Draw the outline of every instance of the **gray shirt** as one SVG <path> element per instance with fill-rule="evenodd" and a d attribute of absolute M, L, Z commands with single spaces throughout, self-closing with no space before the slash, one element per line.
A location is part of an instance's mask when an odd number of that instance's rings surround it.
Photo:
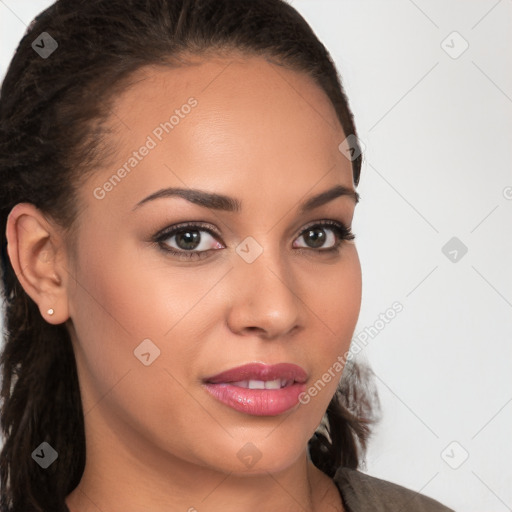
<path fill-rule="evenodd" d="M 359 471 L 340 466 L 333 479 L 339 490 L 343 504 L 347 512 L 454 512 L 454 511 L 431 498 L 391 482 L 368 475 Z"/>

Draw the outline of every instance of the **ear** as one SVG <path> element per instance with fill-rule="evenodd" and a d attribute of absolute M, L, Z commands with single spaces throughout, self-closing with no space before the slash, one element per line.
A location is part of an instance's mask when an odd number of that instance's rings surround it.
<path fill-rule="evenodd" d="M 61 234 L 57 227 L 48 220 L 40 210 L 30 203 L 18 203 L 11 211 L 8 217 L 6 230 L 7 242 L 7 250 L 11 264 L 22 287 L 38 306 L 42 316 L 48 323 L 57 324 L 65 322 L 69 317 L 66 283 L 68 279 L 65 248 Z M 47 312 L 53 309 L 53 315 Z"/>

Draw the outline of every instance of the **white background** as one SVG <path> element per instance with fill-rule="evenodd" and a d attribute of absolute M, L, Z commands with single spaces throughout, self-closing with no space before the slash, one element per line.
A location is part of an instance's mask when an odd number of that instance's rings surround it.
<path fill-rule="evenodd" d="M 395 482 L 435 498 L 458 511 L 512 511 L 512 270 L 512 25 L 512 0 L 453 1 L 401 0 L 295 0 L 291 3 L 301 12 L 330 51 L 341 74 L 365 149 L 359 192 L 361 196 L 353 225 L 363 269 L 363 302 L 355 337 L 374 328 L 360 356 L 368 360 L 376 373 L 384 417 L 370 445 L 366 461 L 369 474 Z M 2 78 L 17 44 L 31 19 L 52 1 L 0 0 L 0 74 Z M 469 250 L 454 263 L 441 250 L 450 238 L 457 237 Z M 383 327 L 377 320 L 397 300 L 405 309 Z"/>

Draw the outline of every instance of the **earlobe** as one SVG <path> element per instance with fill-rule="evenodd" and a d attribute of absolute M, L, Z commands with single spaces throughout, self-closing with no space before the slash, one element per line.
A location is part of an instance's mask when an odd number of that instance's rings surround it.
<path fill-rule="evenodd" d="M 11 264 L 21 285 L 25 291 L 39 307 L 41 314 L 46 321 L 53 324 L 59 324 L 65 322 L 68 318 L 67 296 L 65 284 L 66 280 L 66 273 L 61 264 L 65 244 L 61 241 L 59 233 L 55 226 L 51 224 L 40 210 L 30 203 L 19 203 L 11 211 L 8 217 L 6 233 L 7 239 L 7 250 Z"/>

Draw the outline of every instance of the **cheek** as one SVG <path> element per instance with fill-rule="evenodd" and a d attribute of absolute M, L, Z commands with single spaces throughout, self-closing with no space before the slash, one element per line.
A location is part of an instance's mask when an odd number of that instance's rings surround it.
<path fill-rule="evenodd" d="M 315 351 L 309 350 L 307 356 L 314 361 L 314 372 L 301 402 L 310 410 L 311 416 L 321 418 L 335 392 L 343 371 L 351 341 L 359 315 L 361 302 L 362 282 L 360 263 L 355 246 L 351 245 L 345 248 L 343 264 L 338 265 L 339 271 L 333 272 L 324 272 L 316 276 L 314 289 L 317 293 L 308 295 L 310 308 L 316 313 L 311 317 L 317 319 L 318 331 L 314 336 L 315 342 Z"/>
<path fill-rule="evenodd" d="M 84 412 L 95 436 L 105 416 L 119 434 L 134 429 L 144 437 L 187 459 L 190 446 L 194 446 L 198 437 L 204 436 L 204 424 L 211 424 L 211 418 L 201 404 L 193 399 L 187 389 L 189 376 L 196 373 L 196 350 L 193 341 L 205 337 L 199 318 L 205 315 L 197 301 L 219 280 L 220 276 L 212 276 L 206 281 L 197 275 L 192 280 L 188 272 L 172 272 L 159 261 L 155 263 L 148 257 L 144 263 L 138 250 L 116 246 L 116 251 L 110 251 L 106 246 L 93 252 L 82 252 L 76 282 L 71 295 L 73 329 L 76 333 L 75 348 Z M 150 365 L 145 365 L 134 353 L 144 340 L 149 340 L 153 343 L 145 346 L 144 353 L 149 352 Z M 227 434 L 213 424 L 211 428 L 219 438 Z"/>
<path fill-rule="evenodd" d="M 200 301 L 221 278 L 226 269 L 190 271 L 183 267 L 173 267 L 155 251 L 139 251 L 133 245 L 103 241 L 93 250 L 82 249 L 75 281 L 70 292 L 71 316 L 76 337 L 75 344 L 78 364 L 84 386 L 84 410 L 89 408 L 129 372 L 127 380 L 142 379 L 152 391 L 150 396 L 155 397 L 155 390 L 176 389 L 173 395 L 180 402 L 179 384 L 197 373 L 197 356 L 201 349 L 196 340 L 206 339 L 213 316 L 205 310 L 205 301 Z M 85 243 L 82 247 L 95 247 Z M 151 364 L 145 366 L 144 359 Z"/>
<path fill-rule="evenodd" d="M 351 245 L 345 247 L 342 256 L 342 261 L 331 269 L 326 268 L 321 272 L 314 273 L 314 278 L 307 277 L 307 286 L 314 291 L 307 294 L 307 300 L 313 313 L 312 318 L 316 318 L 321 328 L 326 334 L 323 338 L 318 336 L 325 341 L 322 345 L 324 355 L 330 358 L 349 345 L 358 319 L 361 304 L 362 280 L 359 258 L 355 246 Z"/>

